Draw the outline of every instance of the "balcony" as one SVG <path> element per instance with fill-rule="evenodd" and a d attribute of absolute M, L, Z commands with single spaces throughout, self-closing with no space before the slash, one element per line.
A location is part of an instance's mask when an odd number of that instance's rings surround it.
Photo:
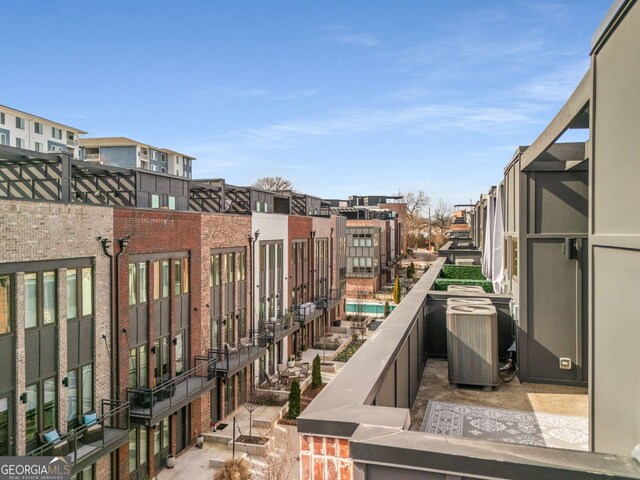
<path fill-rule="evenodd" d="M 294 314 L 295 312 L 288 309 L 286 313 L 282 316 L 269 322 L 265 322 L 262 324 L 265 331 L 267 340 L 274 342 L 278 342 L 284 338 L 285 338 L 300 328 L 299 322 L 295 319 Z"/>
<path fill-rule="evenodd" d="M 102 400 L 100 414 L 97 423 L 101 428 L 92 427 L 90 432 L 88 427 L 84 425 L 72 430 L 61 437 L 62 442 L 66 441 L 67 443 L 64 458 L 71 467 L 71 474 L 75 475 L 91 465 L 101 458 L 107 455 L 128 443 L 130 406 L 128 402 L 112 400 Z M 61 441 L 55 444 L 47 444 L 29 452 L 27 456 L 60 456 Z"/>
<path fill-rule="evenodd" d="M 251 337 L 247 342 L 234 346 L 225 344 L 223 348 L 214 349 L 210 349 L 208 355 L 209 361 L 215 364 L 215 368 L 218 376 L 223 377 L 230 377 L 261 357 L 266 351 L 267 331 L 262 329 L 259 333 L 255 334 L 251 331 Z"/>
<path fill-rule="evenodd" d="M 84 158 L 85 161 L 93 162 L 97 163 L 101 163 L 101 157 L 99 153 L 85 153 Z"/>
<path fill-rule="evenodd" d="M 216 363 L 208 356 L 194 356 L 195 366 L 182 374 L 158 385 L 154 388 L 127 388 L 127 395 L 130 405 L 130 415 L 133 421 L 152 425 L 210 391 L 215 386 L 216 372 Z"/>
<path fill-rule="evenodd" d="M 326 298 L 322 298 L 314 302 L 310 302 L 300 305 L 300 307 L 293 312 L 294 317 L 302 326 L 306 325 L 323 315 L 328 307 Z"/>

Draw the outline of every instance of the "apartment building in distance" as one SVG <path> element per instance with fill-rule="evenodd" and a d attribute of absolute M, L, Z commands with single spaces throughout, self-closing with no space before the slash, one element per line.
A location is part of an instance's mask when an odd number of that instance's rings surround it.
<path fill-rule="evenodd" d="M 134 168 L 186 178 L 192 178 L 192 165 L 195 158 L 172 150 L 157 147 L 125 137 L 97 137 L 95 138 L 84 138 L 80 140 L 80 158 L 85 161 L 100 164 L 126 168 Z"/>
<path fill-rule="evenodd" d="M 4 145 L 39 152 L 68 152 L 72 158 L 79 158 L 79 135 L 86 134 L 85 131 L 38 116 L 27 113 L 4 105 L 0 105 L 0 145 Z"/>
<path fill-rule="evenodd" d="M 373 294 L 385 285 L 394 281 L 399 261 L 406 252 L 406 204 L 401 202 L 402 196 L 350 196 L 348 200 L 329 200 L 333 213 L 346 217 L 346 242 L 345 246 L 347 258 L 346 271 L 345 270 L 347 295 Z"/>

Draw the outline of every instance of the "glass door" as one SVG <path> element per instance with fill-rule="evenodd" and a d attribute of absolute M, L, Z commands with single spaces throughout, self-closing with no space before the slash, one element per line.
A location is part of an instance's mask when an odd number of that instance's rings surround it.
<path fill-rule="evenodd" d="M 154 436 L 154 459 L 156 472 L 165 466 L 170 450 L 170 427 L 169 425 L 170 419 L 166 418 L 155 425 Z"/>
<path fill-rule="evenodd" d="M 13 425 L 12 398 L 9 394 L 4 396 L 0 396 L 0 456 L 10 456 L 14 455 Z"/>

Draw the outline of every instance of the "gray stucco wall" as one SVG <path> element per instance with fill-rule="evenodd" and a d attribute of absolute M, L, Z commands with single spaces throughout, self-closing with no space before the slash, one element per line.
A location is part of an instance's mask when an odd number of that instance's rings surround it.
<path fill-rule="evenodd" d="M 591 245 L 592 251 L 591 294 L 592 308 L 591 323 L 593 366 L 591 373 L 592 427 L 593 445 L 596 451 L 629 454 L 634 445 L 640 444 L 640 375 L 637 371 L 640 360 L 640 300 L 640 215 L 636 212 L 640 197 L 640 163 L 637 158 L 640 147 L 640 96 L 638 92 L 640 81 L 640 55 L 638 49 L 629 47 L 640 44 L 640 5 L 636 2 L 626 2 L 633 5 L 602 46 L 596 49 L 592 57 L 592 67 L 594 78 L 592 116 L 592 160 L 593 182 L 591 189 Z"/>

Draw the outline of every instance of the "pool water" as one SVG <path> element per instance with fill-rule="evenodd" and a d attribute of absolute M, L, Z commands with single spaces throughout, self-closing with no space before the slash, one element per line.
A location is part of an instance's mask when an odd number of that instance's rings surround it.
<path fill-rule="evenodd" d="M 365 303 L 362 305 L 361 312 L 364 314 L 375 314 L 384 315 L 384 303 Z M 353 303 L 346 302 L 346 313 L 358 313 L 360 306 Z M 394 310 L 396 306 L 390 304 L 390 311 Z"/>

